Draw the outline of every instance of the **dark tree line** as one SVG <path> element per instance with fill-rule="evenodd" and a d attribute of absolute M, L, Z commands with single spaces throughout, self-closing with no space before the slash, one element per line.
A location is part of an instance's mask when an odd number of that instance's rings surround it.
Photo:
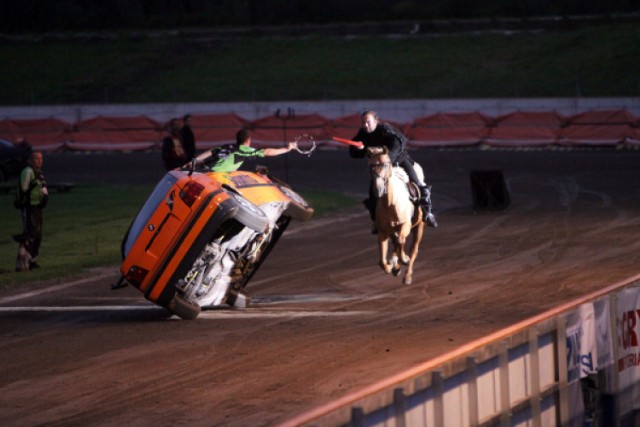
<path fill-rule="evenodd" d="M 628 13 L 634 13 L 640 11 L 640 0 L 436 0 L 205 0 L 0 0 L 0 33 L 21 33 L 51 31 L 73 31 L 131 29 L 164 29 L 169 28 L 320 24 L 324 23 L 451 19 L 506 17 L 550 16 Z"/>

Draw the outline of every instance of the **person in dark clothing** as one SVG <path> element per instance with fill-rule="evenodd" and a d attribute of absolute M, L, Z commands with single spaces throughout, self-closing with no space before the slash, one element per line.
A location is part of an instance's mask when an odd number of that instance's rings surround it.
<path fill-rule="evenodd" d="M 168 135 L 163 139 L 162 148 L 162 158 L 167 171 L 180 167 L 188 162 L 187 157 L 187 152 L 180 137 L 180 126 L 177 118 L 172 118 L 169 124 Z"/>
<path fill-rule="evenodd" d="M 22 235 L 14 236 L 14 240 L 18 241 L 20 245 L 17 258 L 16 271 L 23 271 L 32 270 L 39 267 L 37 260 L 42 239 L 43 223 L 43 210 L 48 201 L 48 192 L 45 180 L 41 170 L 43 163 L 43 153 L 39 151 L 32 151 L 26 167 L 21 171 L 17 191 L 17 198 L 20 202 L 20 211 L 23 228 Z"/>
<path fill-rule="evenodd" d="M 183 124 L 180 130 L 180 136 L 185 152 L 186 152 L 187 162 L 191 161 L 195 156 L 196 150 L 195 136 L 193 131 L 191 122 L 192 118 L 190 114 L 186 114 L 183 118 Z"/>
<path fill-rule="evenodd" d="M 410 180 L 419 187 L 421 196 L 420 202 L 423 207 L 423 219 L 428 226 L 435 227 L 438 225 L 432 210 L 432 206 L 430 196 L 430 191 L 431 187 L 425 184 L 417 175 L 413 166 L 414 162 L 411 158 L 407 151 L 407 139 L 399 130 L 387 123 L 380 123 L 377 113 L 373 111 L 365 111 L 362 115 L 362 126 L 353 140 L 364 143 L 360 147 L 351 145 L 349 149 L 351 157 L 356 158 L 363 158 L 366 154 L 366 148 L 373 147 L 386 147 L 391 161 L 393 165 L 402 167 L 406 172 Z M 375 219 L 375 199 L 370 193 L 370 198 L 365 201 L 365 205 L 369 208 L 372 218 Z"/>

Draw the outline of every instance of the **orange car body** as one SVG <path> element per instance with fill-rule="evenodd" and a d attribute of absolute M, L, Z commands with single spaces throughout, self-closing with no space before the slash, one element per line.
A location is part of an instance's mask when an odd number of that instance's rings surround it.
<path fill-rule="evenodd" d="M 264 174 L 241 171 L 226 173 L 192 173 L 176 170 L 168 173 L 158 184 L 132 223 L 122 243 L 123 260 L 120 270 L 125 281 L 139 289 L 148 300 L 172 310 L 174 299 L 182 294 L 176 284 L 184 282 L 194 263 L 208 243 L 217 238 L 222 241 L 225 233 L 232 234 L 243 228 L 248 228 L 251 235 L 270 238 L 272 247 L 287 226 L 292 215 L 304 220 L 309 219 L 313 212 L 306 202 L 285 184 Z M 269 218 L 261 211 L 260 206 L 277 206 L 277 218 Z M 251 276 L 263 260 L 252 267 Z M 247 278 L 235 288 L 246 285 Z M 277 235 L 273 236 L 273 228 L 277 228 Z"/>

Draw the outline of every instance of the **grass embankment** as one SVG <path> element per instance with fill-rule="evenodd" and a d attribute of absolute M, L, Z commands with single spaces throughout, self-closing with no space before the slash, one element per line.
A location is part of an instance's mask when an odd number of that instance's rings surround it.
<path fill-rule="evenodd" d="M 345 99 L 400 99 L 546 97 L 594 97 L 637 96 L 639 92 L 637 61 L 640 56 L 640 32 L 633 23 L 560 32 L 519 33 L 449 34 L 431 37 L 397 38 L 379 36 L 284 38 L 245 38 L 222 40 L 204 40 L 179 36 L 98 39 L 94 38 L 3 43 L 0 47 L 0 61 L 4 66 L 0 76 L 0 105 L 84 103 L 201 102 Z"/>
<path fill-rule="evenodd" d="M 20 273 L 14 271 L 18 245 L 12 240 L 12 235 L 21 233 L 21 225 L 18 211 L 12 205 L 13 195 L 0 195 L 0 217 L 4 218 L 0 225 L 0 288 L 32 282 L 37 282 L 76 275 L 87 269 L 104 266 L 114 266 L 115 273 L 121 261 L 120 243 L 133 218 L 153 187 L 142 186 L 136 187 L 80 186 L 67 193 L 53 193 L 44 213 L 44 236 L 38 261 L 42 268 Z M 321 192 L 301 192 L 315 210 L 315 216 L 320 216 L 355 203 L 346 196 Z"/>

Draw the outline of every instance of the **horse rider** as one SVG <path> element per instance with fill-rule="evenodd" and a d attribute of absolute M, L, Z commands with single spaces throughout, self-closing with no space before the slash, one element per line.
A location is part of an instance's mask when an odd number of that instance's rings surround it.
<path fill-rule="evenodd" d="M 415 171 L 412 160 L 407 151 L 407 138 L 397 129 L 387 123 L 380 123 L 377 113 L 370 110 L 362 112 L 362 126 L 353 140 L 362 142 L 361 146 L 350 145 L 349 149 L 351 158 L 365 158 L 366 148 L 375 147 L 386 147 L 393 166 L 399 166 L 403 168 L 411 181 L 415 183 L 420 190 L 420 203 L 423 208 L 423 220 L 429 226 L 434 228 L 438 226 L 435 216 L 432 212 L 431 195 L 431 187 L 420 180 Z M 363 202 L 370 212 L 372 220 L 375 220 L 375 211 L 376 201 L 370 189 L 370 197 Z"/>

